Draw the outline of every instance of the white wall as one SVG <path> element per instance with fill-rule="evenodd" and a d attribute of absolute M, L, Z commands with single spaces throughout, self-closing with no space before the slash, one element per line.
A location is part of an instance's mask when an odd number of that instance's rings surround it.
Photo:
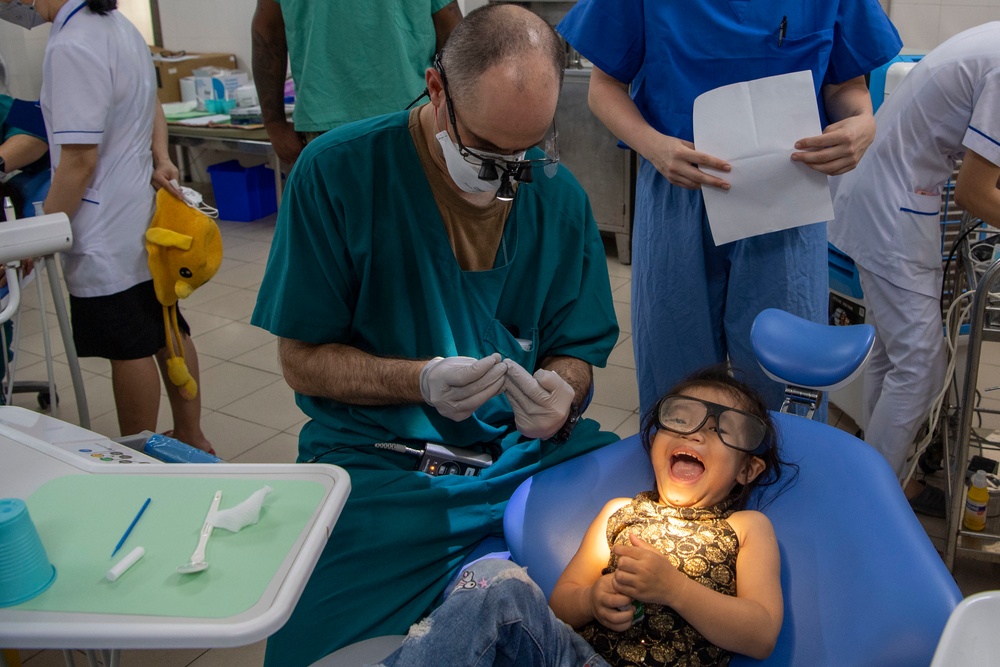
<path fill-rule="evenodd" d="M 39 26 L 29 31 L 4 21 L 0 21 L 0 55 L 5 65 L 9 95 L 24 99 L 37 99 L 41 88 L 42 66 L 44 51 L 49 32 L 49 23 Z"/>
<path fill-rule="evenodd" d="M 250 26 L 257 0 L 159 0 L 161 32 L 164 47 L 173 50 L 185 50 L 195 52 L 211 52 L 232 53 L 236 55 L 238 68 L 250 72 L 251 46 Z M 324 2 L 331 0 L 313 0 Z"/>
<path fill-rule="evenodd" d="M 149 0 L 118 0 L 118 9 L 123 14 L 133 23 L 140 32 L 148 44 L 153 44 L 153 37 L 151 11 Z"/>

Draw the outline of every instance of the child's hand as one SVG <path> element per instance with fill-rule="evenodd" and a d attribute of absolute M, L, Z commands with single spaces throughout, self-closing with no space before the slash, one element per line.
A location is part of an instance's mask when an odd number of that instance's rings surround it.
<path fill-rule="evenodd" d="M 618 556 L 617 570 L 612 575 L 615 590 L 633 599 L 662 604 L 669 604 L 667 597 L 670 590 L 670 580 L 679 573 L 666 556 L 634 534 L 629 534 L 632 546 L 620 545 L 613 546 L 612 552 Z"/>
<path fill-rule="evenodd" d="M 616 591 L 613 581 L 614 574 L 608 574 L 600 577 L 591 588 L 590 594 L 593 617 L 600 623 L 613 631 L 622 632 L 631 626 L 633 617 L 632 599 Z"/>

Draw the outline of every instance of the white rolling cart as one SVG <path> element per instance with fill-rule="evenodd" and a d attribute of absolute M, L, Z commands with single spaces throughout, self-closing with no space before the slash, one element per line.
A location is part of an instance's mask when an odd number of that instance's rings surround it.
<path fill-rule="evenodd" d="M 30 601 L 0 609 L 0 646 L 8 648 L 87 649 L 103 653 L 106 665 L 117 665 L 120 649 L 241 647 L 268 637 L 287 621 L 332 531 L 350 491 L 350 478 L 342 468 L 326 464 L 155 464 L 137 451 L 128 464 L 120 456 L 92 456 L 92 450 L 115 451 L 124 447 L 93 432 L 21 408 L 0 406 L 0 495 L 24 499 L 58 577 L 49 589 Z M 230 505 L 242 500 L 247 489 L 266 485 L 274 487 L 258 523 L 236 534 L 217 530 L 207 553 L 214 566 L 187 579 L 174 571 L 194 547 L 208 504 L 202 497 L 223 488 Z M 126 547 L 143 545 L 148 553 L 133 569 L 113 584 L 103 578 L 112 561 L 107 558 L 124 527 L 118 514 L 132 516 L 139 506 L 129 494 L 153 499 Z M 248 590 L 241 600 L 211 610 L 214 599 L 238 596 Z M 60 505 L 59 497 L 74 500 Z"/>

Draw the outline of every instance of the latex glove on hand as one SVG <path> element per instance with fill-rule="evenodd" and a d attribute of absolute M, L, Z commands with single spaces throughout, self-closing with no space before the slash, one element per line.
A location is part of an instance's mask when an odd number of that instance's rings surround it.
<path fill-rule="evenodd" d="M 555 372 L 541 368 L 532 375 L 520 365 L 508 359 L 505 363 L 507 367 L 506 381 L 504 390 L 512 406 L 518 431 L 527 438 L 549 439 L 559 431 L 569 416 L 575 393 L 572 387 Z"/>
<path fill-rule="evenodd" d="M 437 409 L 440 414 L 455 421 L 465 420 L 487 401 L 500 393 L 504 387 L 506 368 L 499 353 L 478 360 L 470 357 L 458 356 L 444 358 L 438 357 L 429 361 L 421 370 L 419 381 L 421 394 L 425 402 Z"/>

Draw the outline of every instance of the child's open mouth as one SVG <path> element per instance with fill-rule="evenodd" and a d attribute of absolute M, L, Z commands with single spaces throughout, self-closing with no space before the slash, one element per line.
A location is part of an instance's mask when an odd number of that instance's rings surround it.
<path fill-rule="evenodd" d="M 691 453 L 687 452 L 677 452 L 671 456 L 670 465 L 671 476 L 680 481 L 685 482 L 693 481 L 700 477 L 705 471 L 705 467 L 702 461 L 698 457 Z"/>

